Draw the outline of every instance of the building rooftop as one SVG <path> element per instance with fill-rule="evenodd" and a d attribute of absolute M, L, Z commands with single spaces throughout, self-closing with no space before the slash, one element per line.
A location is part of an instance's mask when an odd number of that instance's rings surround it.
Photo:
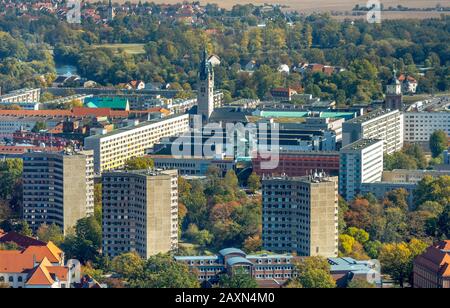
<path fill-rule="evenodd" d="M 326 174 L 323 172 L 314 172 L 316 173 L 306 176 L 295 176 L 293 177 L 285 175 L 275 176 L 267 176 L 263 175 L 262 181 L 294 181 L 313 184 L 318 183 L 323 183 L 336 182 L 337 177 L 331 177 Z"/>
<path fill-rule="evenodd" d="M 389 109 L 378 109 L 376 110 L 356 118 L 350 120 L 345 123 L 351 123 L 358 124 L 366 122 L 377 118 L 388 114 L 396 112 L 394 109 L 394 111 Z"/>
<path fill-rule="evenodd" d="M 328 261 L 331 267 L 331 271 L 333 272 L 337 272 L 341 271 L 345 272 L 350 271 L 354 273 L 366 273 L 373 270 L 370 261 L 358 261 L 352 258 L 328 258 Z"/>
<path fill-rule="evenodd" d="M 179 117 L 188 116 L 187 114 L 178 115 L 180 114 L 176 115 L 173 115 L 165 117 L 160 119 L 156 119 L 148 121 L 143 122 L 137 125 L 132 126 L 128 126 L 121 128 L 115 130 L 106 134 L 102 134 L 92 136 L 85 138 L 90 140 L 95 139 L 101 139 L 103 138 L 112 136 L 132 130 L 144 127 L 156 123 L 165 121 Z"/>
<path fill-rule="evenodd" d="M 259 114 L 260 117 L 271 118 L 305 118 L 311 115 L 311 111 L 261 111 Z M 347 120 L 353 119 L 356 113 L 350 112 L 338 112 L 328 111 L 326 112 L 320 112 L 319 115 L 320 118 L 343 118 Z"/>
<path fill-rule="evenodd" d="M 341 151 L 347 151 L 345 150 L 355 151 L 364 149 L 370 146 L 374 145 L 383 141 L 379 139 L 361 139 L 357 141 L 346 146 L 341 149 Z"/>
<path fill-rule="evenodd" d="M 151 176 L 168 175 L 176 173 L 178 173 L 178 169 L 169 169 L 165 170 L 161 169 L 144 169 L 140 170 L 113 170 L 102 173 L 106 175 L 121 174 L 130 174 L 146 176 Z"/>
<path fill-rule="evenodd" d="M 109 108 L 115 110 L 128 110 L 129 108 L 129 104 L 127 99 L 126 98 L 118 97 L 90 97 L 85 100 L 85 105 L 90 108 Z"/>
<path fill-rule="evenodd" d="M 225 256 L 229 254 L 237 254 L 246 255 L 242 250 L 235 248 L 226 248 L 219 251 L 219 253 L 220 255 Z"/>

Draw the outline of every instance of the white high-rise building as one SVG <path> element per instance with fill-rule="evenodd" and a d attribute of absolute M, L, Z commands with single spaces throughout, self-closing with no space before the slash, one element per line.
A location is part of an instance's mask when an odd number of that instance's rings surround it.
<path fill-rule="evenodd" d="M 381 181 L 383 172 L 383 141 L 375 139 L 361 139 L 356 142 L 346 146 L 341 149 L 340 154 L 339 190 L 340 195 L 347 200 L 352 200 L 361 190 L 362 183 L 371 183 Z"/>
<path fill-rule="evenodd" d="M 398 110 L 388 110 L 378 109 L 378 110 L 371 112 L 343 123 L 343 147 L 362 139 L 379 139 L 384 141 L 384 150 L 386 154 L 391 154 L 402 149 L 404 142 L 404 123 L 403 114 Z"/>

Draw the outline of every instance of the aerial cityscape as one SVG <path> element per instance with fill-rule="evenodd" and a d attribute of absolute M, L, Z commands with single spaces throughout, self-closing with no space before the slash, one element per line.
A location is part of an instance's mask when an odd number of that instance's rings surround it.
<path fill-rule="evenodd" d="M 215 303 L 278 303 L 292 289 L 354 288 L 365 289 L 422 288 L 450 288 L 450 43 L 450 1 L 323 1 L 315 7 L 312 1 L 264 1 L 251 4 L 238 1 L 168 1 L 0 0 L 0 288 L 40 288 L 171 289 L 167 302 L 205 305 Z M 232 288 L 234 293 L 222 293 L 219 299 L 211 293 Z"/>

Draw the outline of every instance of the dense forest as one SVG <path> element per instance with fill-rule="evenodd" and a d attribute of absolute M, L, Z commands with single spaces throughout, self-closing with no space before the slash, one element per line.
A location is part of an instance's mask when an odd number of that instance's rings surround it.
<path fill-rule="evenodd" d="M 194 26 L 162 19 L 156 15 L 131 15 L 119 14 L 114 21 L 106 25 L 84 20 L 81 25 L 67 23 L 43 12 L 36 20 L 10 13 L 0 17 L 0 86 L 5 90 L 34 85 L 46 85 L 54 78 L 55 62 L 76 65 L 81 76 L 104 85 L 114 85 L 134 79 L 141 79 L 147 82 L 159 82 L 170 83 L 172 88 L 188 90 L 195 88 L 198 63 L 204 46 L 220 57 L 221 63 L 216 69 L 216 85 L 225 91 L 227 100 L 237 97 L 252 98 L 263 98 L 272 87 L 287 85 L 297 87 L 302 86 L 306 92 L 327 99 L 334 99 L 339 103 L 362 103 L 381 98 L 383 86 L 392 76 L 394 67 L 400 72 L 410 74 L 419 80 L 418 93 L 431 93 L 450 90 L 450 48 L 447 42 L 450 38 L 450 16 L 429 20 L 387 20 L 380 24 L 370 24 L 364 21 L 337 21 L 326 15 L 297 16 L 293 22 L 287 22 L 283 15 L 266 20 L 264 27 L 256 25 L 254 18 L 259 12 L 252 6 L 238 6 L 230 14 L 240 18 L 225 19 L 210 9 L 203 23 Z M 289 75 L 278 72 L 278 67 L 283 64 L 293 67 L 302 62 L 319 63 L 342 67 L 347 70 L 329 76 L 322 73 L 309 73 L 302 75 L 293 71 Z M 144 44 L 145 53 L 131 54 L 122 49 L 105 48 L 110 44 L 124 44 L 135 43 Z M 256 68 L 252 75 L 243 71 L 243 67 L 251 60 L 256 61 Z"/>

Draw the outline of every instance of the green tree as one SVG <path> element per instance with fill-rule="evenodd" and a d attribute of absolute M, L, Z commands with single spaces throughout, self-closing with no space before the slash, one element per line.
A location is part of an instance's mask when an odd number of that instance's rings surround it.
<path fill-rule="evenodd" d="M 47 242 L 52 241 L 55 245 L 59 246 L 64 240 L 64 236 L 62 231 L 61 228 L 54 224 L 49 225 L 43 224 L 38 229 L 36 234 L 38 239 L 42 241 Z"/>
<path fill-rule="evenodd" d="M 193 243 L 199 245 L 203 247 L 208 245 L 212 242 L 213 238 L 213 235 L 207 230 L 201 230 L 201 232 L 195 224 L 190 224 L 188 228 L 185 233 L 186 238 L 192 242 Z"/>
<path fill-rule="evenodd" d="M 162 255 L 160 254 L 149 258 L 145 263 L 143 271 L 137 275 L 133 275 L 128 281 L 131 288 L 198 288 L 199 284 L 196 275 L 191 272 L 190 271 L 188 266 L 175 261 L 170 255 Z"/>
<path fill-rule="evenodd" d="M 101 227 L 95 217 L 91 216 L 89 217 L 83 218 L 78 221 L 75 228 L 77 237 L 81 239 L 86 240 L 92 243 L 93 247 L 98 250 L 101 246 L 102 236 L 102 231 Z"/>
<path fill-rule="evenodd" d="M 364 289 L 373 288 L 377 287 L 374 285 L 376 284 L 370 283 L 365 279 L 361 278 L 354 278 L 348 283 L 347 288 L 354 289 Z"/>
<path fill-rule="evenodd" d="M 0 162 L 0 199 L 7 200 L 11 200 L 12 197 L 19 184 L 20 184 L 23 170 L 23 164 L 22 159 L 7 159 Z"/>
<path fill-rule="evenodd" d="M 353 227 L 351 227 L 347 229 L 346 233 L 352 237 L 357 241 L 362 244 L 365 244 L 369 239 L 369 234 L 364 230 Z"/>
<path fill-rule="evenodd" d="M 47 129 L 47 124 L 44 122 L 38 121 L 32 129 L 33 130 L 31 131 L 36 133 Z"/>
<path fill-rule="evenodd" d="M 243 268 L 238 268 L 234 270 L 234 272 L 230 275 L 226 274 L 222 274 L 220 278 L 219 285 L 222 288 L 243 288 L 247 289 L 251 288 L 255 288 L 259 287 L 255 279 Z"/>
<path fill-rule="evenodd" d="M 94 216 L 101 227 L 102 224 L 102 185 L 101 183 L 97 183 L 95 184 L 94 185 Z"/>
<path fill-rule="evenodd" d="M 448 136 L 446 132 L 442 130 L 437 130 L 439 131 L 436 131 L 431 135 L 429 143 L 433 158 L 435 158 L 439 156 L 448 146 Z"/>

